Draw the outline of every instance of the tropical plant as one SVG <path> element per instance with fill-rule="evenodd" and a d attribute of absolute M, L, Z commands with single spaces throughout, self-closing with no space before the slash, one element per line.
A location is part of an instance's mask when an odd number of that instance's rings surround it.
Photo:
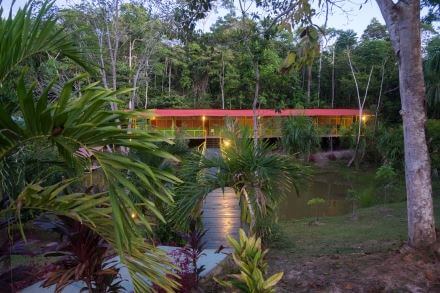
<path fill-rule="evenodd" d="M 349 126 L 343 126 L 339 129 L 340 139 L 340 145 L 342 148 L 349 149 L 354 147 L 356 142 L 356 134 L 355 136 L 356 128 L 356 124 L 353 124 Z"/>
<path fill-rule="evenodd" d="M 228 242 L 234 250 L 232 257 L 240 272 L 240 274 L 229 275 L 226 280 L 221 280 L 214 278 L 218 283 L 234 292 L 263 293 L 275 292 L 275 286 L 280 281 L 283 276 L 283 271 L 266 278 L 267 270 L 267 262 L 264 260 L 268 250 L 263 250 L 261 244 L 261 238 L 257 238 L 255 235 L 248 237 L 241 228 L 239 231 L 239 239 L 238 241 L 228 235 Z"/>
<path fill-rule="evenodd" d="M 171 192 L 165 183 L 174 183 L 179 180 L 167 172 L 137 161 L 123 154 L 121 150 L 132 149 L 150 156 L 174 159 L 171 155 L 160 150 L 157 143 L 165 140 L 157 134 L 133 129 L 129 132 L 123 128 L 137 113 L 122 111 L 110 111 L 106 109 L 110 102 L 117 102 L 115 96 L 123 94 L 128 90 L 110 91 L 91 84 L 73 95 L 72 84 L 84 76 L 80 76 L 65 83 L 57 97 L 52 91 L 53 82 L 38 97 L 34 96 L 33 87 L 26 88 L 23 77 L 18 82 L 17 92 L 18 96 L 17 112 L 12 112 L 3 105 L 0 105 L 0 158 L 1 162 L 17 154 L 23 146 L 35 142 L 51 145 L 65 168 L 78 170 L 70 178 L 48 185 L 45 177 L 35 178 L 16 196 L 12 197 L 2 191 L 4 207 L 0 212 L 0 217 L 21 223 L 23 211 L 49 212 L 69 217 L 82 223 L 97 233 L 116 250 L 124 264 L 128 267 L 136 290 L 144 292 L 151 290 L 151 281 L 162 287 L 169 289 L 176 287 L 175 282 L 164 277 L 169 268 L 165 265 L 164 254 L 151 245 L 145 242 L 144 235 L 152 232 L 152 218 L 165 222 L 164 218 L 150 198 L 155 198 L 169 205 L 173 202 Z M 92 168 L 101 170 L 108 189 L 101 193 L 95 194 L 79 191 L 78 183 L 85 171 Z M 143 194 L 127 177 L 128 172 L 143 183 Z M 49 93 L 53 100 L 49 101 Z"/>
<path fill-rule="evenodd" d="M 57 24 L 57 16 L 48 12 L 53 8 L 54 1 L 44 0 L 36 15 L 34 12 L 36 1 L 31 0 L 25 4 L 23 8 L 19 8 L 16 13 L 12 13 L 12 4 L 8 18 L 4 19 L 0 17 L 0 85 L 17 66 L 33 56 L 42 53 L 60 54 L 70 59 L 84 68 L 91 69 L 90 65 L 84 61 L 83 54 L 75 44 Z M 3 16 L 3 7 L 0 7 L 0 16 Z"/>
<path fill-rule="evenodd" d="M 297 185 L 301 179 L 305 179 L 308 169 L 299 165 L 292 157 L 276 153 L 273 146 L 261 141 L 256 145 L 251 141 L 248 128 L 225 133 L 226 138 L 230 143 L 227 147 L 223 147 L 218 157 L 206 158 L 203 153 L 196 152 L 183 160 L 179 176 L 184 182 L 176 187 L 175 191 L 177 198 L 176 208 L 170 215 L 176 223 L 182 226 L 188 225 L 188 221 L 196 219 L 200 213 L 204 199 L 209 192 L 217 188 L 232 187 L 240 199 L 241 213 L 241 219 L 243 223 L 249 225 L 249 230 L 258 235 L 259 231 L 255 231 L 256 223 L 258 218 L 263 218 L 273 215 L 278 205 L 285 196 L 290 196 L 298 192 Z"/>
<path fill-rule="evenodd" d="M 380 166 L 377 170 L 375 174 L 375 179 L 378 189 L 384 193 L 384 202 L 387 202 L 389 193 L 393 190 L 396 186 L 397 173 L 396 173 L 394 168 L 390 165 L 384 165 Z"/>
<path fill-rule="evenodd" d="M 393 128 L 389 127 L 380 129 L 378 134 L 377 147 L 378 152 L 381 154 L 382 158 L 384 164 L 388 164 L 392 166 L 397 169 L 403 169 L 404 153 L 403 142 L 404 144 L 403 131 L 401 126 Z"/>
<path fill-rule="evenodd" d="M 434 117 L 439 118 L 440 116 L 440 52 L 440 37 L 436 35 L 429 43 L 426 49 L 427 53 L 427 57 L 424 65 L 424 69 L 426 84 L 426 92 L 428 104 L 429 108 L 428 109 Z"/>
<path fill-rule="evenodd" d="M 347 192 L 346 199 L 351 202 L 352 208 L 352 216 L 351 214 L 352 219 L 357 219 L 357 215 L 356 211 L 357 205 L 358 205 L 361 198 L 360 197 L 360 193 L 356 190 L 352 188 L 351 188 L 347 190 Z"/>
<path fill-rule="evenodd" d="M 206 245 L 206 241 L 204 239 L 205 233 L 206 235 L 206 230 L 202 230 L 201 228 L 196 226 L 195 224 L 191 225 L 189 233 L 183 238 L 188 242 L 182 249 L 182 253 L 187 256 L 187 257 L 191 262 L 192 273 L 194 277 L 195 281 L 195 288 L 197 288 L 199 283 L 200 278 L 200 274 L 206 269 L 204 265 L 199 266 L 197 262 L 203 254 L 204 255 L 203 251 Z"/>
<path fill-rule="evenodd" d="M 110 246 L 105 242 L 103 238 L 86 226 L 69 218 L 61 218 L 60 220 L 51 218 L 51 222 L 42 224 L 47 228 L 49 227 L 62 232 L 62 242 L 56 246 L 56 250 L 45 254 L 45 256 L 56 256 L 60 258 L 47 268 L 48 272 L 42 286 L 47 287 L 55 285 L 55 292 L 62 292 L 65 287 L 73 282 L 82 281 L 86 284 L 85 290 L 98 293 L 105 292 L 123 292 L 124 290 L 121 284 L 123 280 L 118 279 L 120 266 L 118 266 L 114 253 L 111 253 Z"/>
<path fill-rule="evenodd" d="M 427 123 L 427 137 L 430 154 L 433 173 L 437 175 L 437 177 L 440 170 L 440 120 L 438 119 L 430 119 Z"/>
<path fill-rule="evenodd" d="M 284 150 L 288 153 L 292 154 L 299 153 L 303 155 L 307 160 L 310 155 L 312 151 L 319 147 L 319 137 L 316 129 L 311 118 L 306 116 L 298 116 L 294 117 L 290 117 L 284 121 L 282 128 L 282 143 Z"/>
<path fill-rule="evenodd" d="M 325 199 L 319 197 L 315 197 L 307 201 L 307 205 L 315 209 L 315 217 L 316 215 L 315 222 L 318 223 L 319 221 L 320 209 L 318 209 L 326 203 Z"/>
<path fill-rule="evenodd" d="M 204 254 L 204 248 L 206 244 L 204 237 L 206 231 L 199 227 L 198 227 L 194 221 L 190 226 L 190 231 L 182 237 L 186 240 L 186 244 L 182 247 L 168 252 L 168 254 L 173 260 L 177 268 L 175 272 L 178 277 L 177 280 L 180 285 L 178 292 L 185 293 L 193 292 L 199 288 L 199 282 L 201 277 L 201 273 L 205 270 L 205 266 L 197 264 Z M 158 291 L 164 291 L 163 289 Z"/>

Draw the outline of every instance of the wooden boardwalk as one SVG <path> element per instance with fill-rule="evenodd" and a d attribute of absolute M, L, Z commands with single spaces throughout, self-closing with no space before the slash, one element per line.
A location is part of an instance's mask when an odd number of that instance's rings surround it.
<path fill-rule="evenodd" d="M 234 237 L 238 237 L 238 230 L 240 227 L 240 210 L 238 198 L 235 194 L 232 188 L 226 188 L 224 194 L 221 189 L 217 189 L 209 193 L 204 201 L 203 214 L 202 220 L 205 228 L 207 231 L 205 235 L 206 248 L 218 248 L 221 244 L 225 247 L 230 247 L 225 237 L 230 234 Z"/>

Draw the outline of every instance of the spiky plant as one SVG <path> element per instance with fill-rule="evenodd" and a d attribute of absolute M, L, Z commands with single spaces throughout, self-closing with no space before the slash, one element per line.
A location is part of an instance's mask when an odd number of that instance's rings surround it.
<path fill-rule="evenodd" d="M 242 229 L 240 229 L 238 241 L 228 235 L 228 242 L 234 250 L 233 254 L 232 254 L 234 262 L 240 271 L 240 274 L 229 275 L 226 280 L 215 279 L 219 284 L 235 292 L 257 293 L 270 293 L 275 292 L 275 286 L 280 281 L 283 276 L 283 271 L 266 278 L 267 268 L 267 264 L 265 257 L 268 251 L 262 249 L 261 238 L 258 238 L 254 235 L 248 237 Z"/>
<path fill-rule="evenodd" d="M 316 129 L 311 118 L 304 116 L 299 116 L 297 117 L 290 117 L 283 123 L 282 132 L 282 144 L 284 149 L 286 153 L 293 154 L 300 154 L 307 159 L 312 151 L 316 149 L 319 145 L 319 137 Z"/>
<path fill-rule="evenodd" d="M 277 153 L 271 145 L 260 141 L 256 146 L 250 138 L 250 132 L 246 128 L 229 133 L 225 132 L 226 137 L 231 143 L 226 147 L 222 148 L 221 153 L 218 157 L 207 158 L 201 153 L 195 153 L 183 160 L 181 171 L 183 183 L 177 186 L 176 193 L 178 200 L 172 216 L 176 223 L 188 223 L 188 220 L 199 215 L 204 199 L 209 192 L 217 188 L 232 187 L 240 199 L 242 222 L 249 225 L 251 232 L 256 226 L 257 219 L 274 215 L 278 204 L 287 196 L 294 196 L 297 191 L 297 183 L 306 176 L 306 168 L 299 165 L 294 158 Z"/>
<path fill-rule="evenodd" d="M 128 131 L 124 128 L 137 113 L 121 111 L 110 111 L 109 103 L 118 103 L 117 96 L 125 94 L 128 90 L 110 91 L 93 84 L 83 87 L 81 92 L 73 92 L 73 83 L 86 77 L 83 75 L 69 81 L 58 90 L 53 89 L 54 81 L 39 93 L 35 89 L 35 85 L 27 86 L 23 74 L 17 84 L 17 101 L 6 104 L 0 101 L 0 174 L 10 177 L 2 177 L 0 218 L 10 224 L 20 226 L 24 239 L 23 222 L 45 212 L 68 217 L 82 223 L 98 234 L 113 247 L 129 270 L 136 292 L 152 292 L 152 282 L 167 290 L 173 290 L 178 284 L 166 277 L 171 266 L 166 262 L 164 254 L 146 241 L 146 236 L 151 235 L 153 221 L 166 221 L 154 202 L 160 202 L 170 206 L 173 202 L 172 194 L 167 185 L 176 183 L 178 179 L 167 172 L 126 155 L 128 150 L 134 150 L 146 156 L 174 159 L 171 155 L 160 150 L 157 144 L 166 140 L 156 134 L 134 129 Z M 76 44 L 57 24 L 57 18 L 49 13 L 55 1 L 44 1 L 37 12 L 32 0 L 14 14 L 11 9 L 8 18 L 0 18 L 0 83 L 10 79 L 10 74 L 27 60 L 41 53 L 56 53 L 67 57 L 85 68 L 89 68 Z M 106 188 L 103 192 L 93 194 L 81 187 L 84 180 L 85 170 L 100 169 Z M 34 172 L 17 173 L 14 167 L 28 168 L 27 158 L 31 157 L 38 161 L 45 153 L 50 153 L 51 159 L 46 165 L 38 164 Z M 17 178 L 14 174 L 19 174 L 21 183 L 15 185 Z M 134 179 L 142 184 L 142 188 L 134 184 Z M 4 11 L 0 7 L 0 16 Z"/>
<path fill-rule="evenodd" d="M 83 54 L 68 35 L 64 33 L 63 28 L 59 27 L 57 23 L 57 17 L 53 14 L 49 13 L 55 1 L 43 1 L 39 10 L 35 13 L 34 5 L 36 5 L 35 1 L 30 0 L 23 7 L 18 9 L 14 15 L 12 12 L 12 4 L 7 18 L 0 18 L 0 85 L 17 66 L 33 56 L 43 53 L 47 53 L 60 54 L 70 59 L 84 68 L 91 69 L 91 66 L 84 61 Z M 0 6 L 0 17 L 4 14 L 3 7 Z"/>
<path fill-rule="evenodd" d="M 135 287 L 138 292 L 150 291 L 151 282 L 168 289 L 175 287 L 176 283 L 165 278 L 168 268 L 161 252 L 145 241 L 144 235 L 152 232 L 152 218 L 165 222 L 164 218 L 153 202 L 152 197 L 170 206 L 173 202 L 172 194 L 165 183 L 176 183 L 178 179 L 165 171 L 135 160 L 120 151 L 129 149 L 137 151 L 149 156 L 174 159 L 171 155 L 160 150 L 156 143 L 165 141 L 160 135 L 135 129 L 128 131 L 123 128 L 136 113 L 123 111 L 111 111 L 107 109 L 110 102 L 117 102 L 116 96 L 127 91 L 110 91 L 93 84 L 85 88 L 79 93 L 72 93 L 72 85 L 79 77 L 65 84 L 59 96 L 49 102 L 50 85 L 38 98 L 34 96 L 33 87 L 27 89 L 23 77 L 18 81 L 18 98 L 17 111 L 10 112 L 0 103 L 0 163 L 16 154 L 24 146 L 35 142 L 52 147 L 54 152 L 65 168 L 80 170 L 72 173 L 67 172 L 62 174 L 76 174 L 48 186 L 46 176 L 32 179 L 17 196 L 2 193 L 5 200 L 0 216 L 20 222 L 24 211 L 37 211 L 48 212 L 69 217 L 86 225 L 101 236 L 114 247 L 129 270 Z M 88 170 L 93 167 L 100 169 L 108 189 L 101 193 L 94 194 L 78 191 L 77 183 L 84 175 L 83 170 Z M 127 178 L 127 172 L 142 184 L 142 191 Z"/>

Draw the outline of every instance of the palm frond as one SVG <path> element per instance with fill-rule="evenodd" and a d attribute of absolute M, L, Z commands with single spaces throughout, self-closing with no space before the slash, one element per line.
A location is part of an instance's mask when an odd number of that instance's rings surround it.
<path fill-rule="evenodd" d="M 94 84 L 83 89 L 80 94 L 72 92 L 72 84 L 84 76 L 80 76 L 65 83 L 58 98 L 49 103 L 46 94 L 52 90 L 48 87 L 39 97 L 33 98 L 32 88 L 27 89 L 22 77 L 18 83 L 18 115 L 11 114 L 0 103 L 0 161 L 12 155 L 19 147 L 35 141 L 41 141 L 53 145 L 64 161 L 71 165 L 79 165 L 88 170 L 93 166 L 98 167 L 103 171 L 105 182 L 108 187 L 106 204 L 111 212 L 111 226 L 107 226 L 99 232 L 109 229 L 107 237 L 119 252 L 122 261 L 128 265 L 130 263 L 137 273 L 131 272 L 133 276 L 146 273 L 152 274 L 155 269 L 162 271 L 161 267 L 156 267 L 156 256 L 149 252 L 145 253 L 149 246 L 145 244 L 142 236 L 151 231 L 151 217 L 161 221 L 166 221 L 151 198 L 155 198 L 166 205 L 173 205 L 173 196 L 168 186 L 179 181 L 176 177 L 156 167 L 135 160 L 117 151 L 123 149 L 134 149 L 148 156 L 170 159 L 176 159 L 171 155 L 160 150 L 157 142 L 168 142 L 158 134 L 135 129 L 127 130 L 125 126 L 139 113 L 108 110 L 110 102 L 116 102 L 115 96 L 125 94 L 130 90 L 111 91 L 101 88 Z M 128 179 L 128 173 L 142 183 L 143 192 Z M 91 216 L 83 212 L 78 219 L 85 222 Z M 168 290 L 170 282 L 161 281 L 157 285 L 165 284 Z M 147 284 L 139 276 L 138 285 Z M 63 200 L 68 201 L 69 197 L 62 196 Z M 96 230 L 101 229 L 96 221 Z"/>
<path fill-rule="evenodd" d="M 298 164 L 293 158 L 279 154 L 268 143 L 260 142 L 256 147 L 250 137 L 248 129 L 230 133 L 225 133 L 227 139 L 231 142 L 229 146 L 223 148 L 221 156 L 214 158 L 205 158 L 202 153 L 196 153 L 182 160 L 181 170 L 183 183 L 177 186 L 175 191 L 177 199 L 175 207 L 172 211 L 172 219 L 181 227 L 187 227 L 188 220 L 193 219 L 199 215 L 204 199 L 209 192 L 217 188 L 232 187 L 238 196 L 243 197 L 244 189 L 249 196 L 252 208 L 259 212 L 260 216 L 264 217 L 276 211 L 276 207 L 285 196 L 291 196 L 298 192 L 298 185 L 307 175 L 307 168 Z M 245 200 L 241 200 L 242 214 L 242 221 L 249 221 L 249 206 Z"/>
<path fill-rule="evenodd" d="M 290 117 L 283 123 L 282 132 L 283 132 L 282 141 L 283 147 L 285 151 L 291 154 L 300 153 L 304 154 L 308 154 L 319 145 L 319 138 L 313 122 L 311 118 L 304 116 L 298 116 L 296 117 Z"/>
<path fill-rule="evenodd" d="M 22 210 L 34 210 L 53 213 L 62 216 L 68 217 L 84 224 L 104 238 L 108 243 L 116 247 L 114 233 L 115 227 L 114 217 L 111 200 L 107 193 L 92 194 L 78 193 L 68 193 L 67 190 L 75 180 L 66 180 L 50 186 L 43 186 L 39 183 L 29 184 L 9 207 L 0 212 L 0 217 L 11 217 L 13 214 L 19 220 Z M 142 237 L 136 236 L 131 239 L 132 242 L 130 247 L 124 247 L 120 253 L 121 260 L 129 269 L 136 292 L 151 292 L 151 288 L 152 282 L 164 288 L 174 288 L 178 285 L 171 279 L 166 276 L 172 266 L 168 261 L 164 253 L 158 249 L 146 243 Z"/>
<path fill-rule="evenodd" d="M 85 69 L 92 70 L 91 66 L 85 62 L 80 50 L 64 31 L 57 24 L 57 20 L 55 16 L 48 13 L 53 6 L 55 1 L 44 1 L 41 7 L 36 15 L 33 14 L 35 1 L 31 0 L 25 4 L 23 8 L 19 8 L 15 14 L 12 13 L 12 4 L 9 15 L 6 19 L 0 18 L 0 83 L 20 64 L 27 59 L 40 53 L 48 52 L 62 55 L 70 59 Z M 3 8 L 0 6 L 0 16 L 3 15 Z"/>

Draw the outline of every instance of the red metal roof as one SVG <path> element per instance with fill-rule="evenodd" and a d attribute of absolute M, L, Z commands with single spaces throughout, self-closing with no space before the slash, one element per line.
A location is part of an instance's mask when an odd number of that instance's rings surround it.
<path fill-rule="evenodd" d="M 218 117 L 252 117 L 253 113 L 252 109 L 237 110 L 215 109 L 153 109 L 152 112 L 159 117 L 188 117 L 195 116 Z M 285 109 L 277 112 L 273 109 L 261 109 L 257 111 L 257 115 L 262 117 L 281 116 L 298 116 L 302 115 L 307 116 L 356 116 L 360 113 L 358 109 Z"/>

